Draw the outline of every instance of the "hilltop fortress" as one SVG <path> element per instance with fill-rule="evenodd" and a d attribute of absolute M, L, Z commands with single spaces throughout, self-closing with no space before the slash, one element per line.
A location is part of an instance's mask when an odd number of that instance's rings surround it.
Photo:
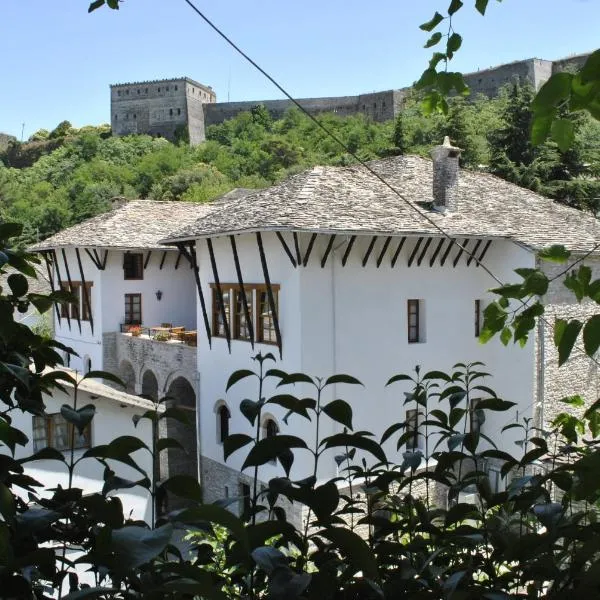
<path fill-rule="evenodd" d="M 221 123 L 257 105 L 264 105 L 274 118 L 280 118 L 293 104 L 288 100 L 263 100 L 236 102 L 218 102 L 214 89 L 186 77 L 173 79 L 138 82 L 111 85 L 111 124 L 114 135 L 146 134 L 164 137 L 170 140 L 188 138 L 192 146 L 205 140 L 205 128 L 210 125 Z M 579 68 L 590 54 L 581 54 L 554 61 L 533 58 L 514 62 L 464 75 L 472 94 L 483 94 L 489 97 L 497 96 L 501 87 L 517 79 L 529 83 L 537 90 L 553 73 Z M 375 121 L 381 122 L 394 119 L 402 109 L 403 100 L 411 88 L 404 88 L 350 96 L 297 99 L 299 103 L 312 114 L 332 112 L 342 116 L 362 114 Z"/>

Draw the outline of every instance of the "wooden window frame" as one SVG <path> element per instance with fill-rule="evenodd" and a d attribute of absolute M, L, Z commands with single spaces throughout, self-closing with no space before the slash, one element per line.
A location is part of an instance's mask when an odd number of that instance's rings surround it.
<path fill-rule="evenodd" d="M 421 310 L 421 301 L 417 299 L 407 299 L 407 335 L 408 343 L 419 343 L 422 341 L 421 330 L 421 318 L 420 314 Z M 414 315 L 416 322 L 411 324 L 411 319 Z"/>
<path fill-rule="evenodd" d="M 69 451 L 72 437 L 74 442 L 74 450 L 79 450 L 91 448 L 91 422 L 84 429 L 83 433 L 80 437 L 75 430 L 75 436 L 73 436 L 74 425 L 66 421 L 60 413 L 53 413 L 40 416 L 32 416 L 32 439 L 35 453 L 44 448 L 50 447 L 62 452 Z M 57 447 L 55 443 L 57 425 L 66 426 L 66 436 L 67 440 L 65 444 Z M 44 433 L 44 438 L 35 437 L 36 428 L 40 430 L 40 425 L 43 425 Z"/>
<path fill-rule="evenodd" d="M 254 311 L 254 290 L 250 287 L 244 287 L 251 323 L 252 324 L 246 323 L 246 317 L 241 289 L 238 285 L 237 288 L 233 290 L 233 307 L 235 308 L 234 317 L 233 339 L 245 341 L 251 341 L 250 329 L 250 325 L 255 326 Z M 242 333 L 242 326 L 245 326 L 247 332 L 245 336 Z"/>
<path fill-rule="evenodd" d="M 261 313 L 260 299 L 262 293 L 267 294 L 267 286 L 263 284 L 250 284 L 244 283 L 248 306 L 256 342 L 271 345 L 277 345 L 274 323 L 271 316 L 271 325 L 270 330 L 274 339 L 264 339 L 264 326 L 265 318 Z M 225 282 L 220 284 L 224 299 L 225 308 L 231 335 L 233 340 L 250 342 L 250 337 L 240 337 L 240 317 L 245 317 L 245 313 L 241 299 L 241 287 L 237 284 Z M 226 338 L 224 328 L 221 332 L 219 326 L 221 314 L 218 298 L 217 285 L 213 283 L 209 283 L 212 293 L 212 337 Z M 271 288 L 275 299 L 276 310 L 279 311 L 279 298 L 280 284 L 272 284 Z M 265 299 L 269 314 L 268 296 Z M 225 296 L 229 292 L 229 301 Z M 240 304 L 238 308 L 238 297 Z"/>
<path fill-rule="evenodd" d="M 69 283 L 62 281 L 62 291 L 71 292 L 78 298 L 72 302 L 62 302 L 60 305 L 60 312 L 61 318 L 71 318 L 77 320 L 79 315 L 82 322 L 89 322 L 93 308 L 91 290 L 93 286 L 93 282 L 86 282 L 85 286 L 87 290 L 87 295 L 90 305 L 90 311 L 88 309 L 83 290 L 83 285 L 81 281 L 72 281 L 70 289 Z"/>
<path fill-rule="evenodd" d="M 137 252 L 126 252 L 123 257 L 123 272 L 124 280 L 144 280 L 144 254 Z"/>
<path fill-rule="evenodd" d="M 480 299 L 476 299 L 474 303 L 474 316 L 475 338 L 479 338 L 481 331 L 481 322 L 482 310 L 481 312 L 482 303 Z"/>
<path fill-rule="evenodd" d="M 142 293 L 126 293 L 124 297 L 125 303 L 125 312 L 124 325 L 141 325 L 143 321 L 142 302 Z M 128 310 L 128 303 L 130 307 L 130 316 L 133 312 L 132 308 L 133 304 L 132 300 L 137 297 L 139 297 L 139 322 L 135 320 L 128 320 L 127 316 Z"/>
<path fill-rule="evenodd" d="M 226 334 L 225 325 L 221 323 L 222 314 L 216 284 L 211 284 L 212 292 L 212 336 L 215 337 L 226 338 Z M 225 311 L 225 317 L 229 325 L 230 334 L 232 330 L 231 314 L 232 297 L 234 294 L 234 287 L 230 284 L 221 284 L 221 289 Z"/>
<path fill-rule="evenodd" d="M 406 438 L 406 450 L 419 450 L 419 418 L 418 409 L 407 409 L 405 415 L 406 433 L 411 432 L 413 436 Z"/>
<path fill-rule="evenodd" d="M 256 306 L 257 310 L 256 329 L 257 334 L 256 338 L 259 343 L 271 345 L 277 345 L 277 339 L 273 317 L 269 303 L 267 287 L 263 285 L 256 288 Z M 279 313 L 279 286 L 271 286 L 273 293 L 276 311 Z M 265 332 L 265 323 L 268 319 L 270 322 L 269 329 L 272 339 L 266 339 L 264 334 Z M 270 316 L 266 316 L 262 309 L 263 303 L 262 295 L 265 294 L 264 303 Z"/>

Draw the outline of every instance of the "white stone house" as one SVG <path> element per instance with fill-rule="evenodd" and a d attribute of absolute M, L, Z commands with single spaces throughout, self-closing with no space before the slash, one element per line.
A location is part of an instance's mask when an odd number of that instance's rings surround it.
<path fill-rule="evenodd" d="M 434 161 L 412 156 L 396 157 L 370 163 L 394 190 L 360 167 L 315 167 L 263 191 L 231 193 L 209 206 L 190 205 L 190 222 L 162 237 L 162 243 L 182 253 L 190 262 L 181 273 L 153 271 L 153 276 L 173 277 L 172 284 L 156 279 L 149 289 L 182 290 L 198 340 L 191 359 L 180 365 L 195 386 L 199 474 L 207 500 L 238 493 L 243 452 L 237 452 L 224 466 L 221 439 L 223 431 L 253 433 L 237 407 L 243 398 L 256 398 L 255 382 L 249 378 L 225 394 L 226 381 L 233 370 L 254 367 L 251 357 L 258 352 L 276 354 L 279 369 L 319 376 L 348 372 L 362 381 L 365 387 L 331 386 L 328 398 L 344 398 L 352 404 L 355 428 L 380 434 L 389 424 L 407 419 L 401 386 L 385 388 L 386 380 L 419 364 L 424 369 L 449 370 L 455 362 L 483 361 L 494 378 L 488 382 L 502 398 L 517 402 L 517 410 L 489 417 L 482 430 L 496 440 L 507 420 L 530 416 L 547 424 L 563 391 L 588 393 L 595 382 L 595 373 L 586 359 L 574 358 L 566 377 L 553 369 L 553 348 L 549 331 L 541 326 L 523 349 L 494 341 L 482 346 L 477 340 L 483 309 L 492 296 L 486 291 L 502 282 L 518 281 L 514 268 L 538 266 L 536 251 L 552 244 L 564 244 L 577 255 L 588 252 L 600 238 L 596 219 L 492 176 L 458 170 L 459 151 L 445 144 L 434 151 Z M 116 339 L 112 347 L 104 341 L 103 368 L 122 372 L 123 346 L 133 358 L 136 392 L 143 392 L 147 371 L 162 372 L 173 357 L 165 356 L 164 343 L 117 333 L 122 314 L 104 304 L 99 319 L 102 331 Z M 300 418 L 283 424 L 284 411 L 272 409 L 261 424 L 265 434 L 276 429 L 301 436 L 311 445 L 314 425 Z M 59 243 L 88 247 L 99 246 L 92 220 L 77 226 L 85 237 L 74 241 L 72 228 L 42 243 L 40 248 L 53 256 Z M 117 307 L 124 290 L 122 262 L 113 259 L 101 275 L 112 277 L 111 300 Z M 556 313 L 582 310 L 554 284 L 545 300 Z M 261 468 L 261 479 L 282 474 L 278 464 Z M 301 452 L 294 467 L 293 476 L 308 474 Z M 175 323 L 166 310 L 144 324 L 151 326 L 162 320 Z M 336 473 L 335 462 L 324 463 L 320 475 L 328 478 Z M 327 425 L 323 435 L 341 431 L 341 425 Z M 127 208 L 116 211 L 127 230 Z M 179 306 L 170 292 L 164 306 Z M 170 221 L 171 203 L 163 208 L 165 219 Z M 174 355 L 184 345 L 173 343 Z M 385 448 L 394 457 L 395 445 Z M 162 381 L 158 391 L 169 391 Z M 509 434 L 501 442 L 511 444 Z"/>
<path fill-rule="evenodd" d="M 86 379 L 78 384 L 77 401 L 78 408 L 92 403 L 96 408 L 95 416 L 82 435 L 75 434 L 74 460 L 80 460 L 74 471 L 72 486 L 82 490 L 84 496 L 102 492 L 104 482 L 104 467 L 96 458 L 82 458 L 88 448 L 108 444 L 114 439 L 121 436 L 135 436 L 148 446 L 152 448 L 152 429 L 148 420 L 142 420 L 134 428 L 133 417 L 154 409 L 153 403 L 145 399 L 116 390 L 94 379 Z M 45 415 L 36 416 L 17 410 L 11 411 L 12 425 L 27 435 L 29 442 L 24 446 L 16 446 L 15 459 L 26 459 L 47 447 L 51 447 L 63 453 L 66 461 L 70 460 L 71 427 L 61 414 L 61 405 L 73 406 L 74 392 L 72 385 L 62 381 L 65 392 L 55 389 L 51 395 L 44 394 Z M 55 460 L 35 460 L 24 463 L 25 473 L 43 485 L 45 491 L 54 489 L 59 486 L 68 487 L 69 478 L 66 464 Z M 151 522 L 152 502 L 149 491 L 140 486 L 111 492 L 121 500 L 126 518 Z M 122 463 L 114 461 L 106 461 L 117 476 L 133 481 L 142 479 L 141 473 Z M 151 481 L 153 475 L 151 455 L 143 449 L 132 453 L 132 457 Z M 94 586 L 94 577 L 82 564 L 75 567 L 81 581 Z M 81 556 L 82 550 L 76 546 L 67 549 L 67 558 L 74 561 Z M 74 371 L 66 370 L 70 376 L 80 378 Z M 44 492 L 49 497 L 51 492 Z"/>
<path fill-rule="evenodd" d="M 148 446 L 152 447 L 152 432 L 148 420 L 142 420 L 134 427 L 133 417 L 154 409 L 153 403 L 146 399 L 117 390 L 94 379 L 86 379 L 78 384 L 77 403 L 78 408 L 92 403 L 96 408 L 96 414 L 82 436 L 76 435 L 74 460 L 80 459 L 88 448 L 109 443 L 118 436 L 136 436 Z M 46 410 L 45 416 L 36 416 L 17 410 L 11 412 L 12 425 L 25 433 L 29 439 L 27 446 L 17 446 L 15 458 L 20 459 L 30 456 L 46 447 L 51 447 L 64 453 L 67 460 L 70 449 L 71 427 L 60 413 L 62 405 L 73 406 L 74 398 L 73 385 L 63 382 L 66 393 L 56 388 L 51 395 L 44 395 Z M 38 460 L 26 464 L 26 472 L 49 489 L 68 485 L 68 474 L 66 466 L 52 460 Z M 85 495 L 102 491 L 104 467 L 94 458 L 85 458 L 74 471 L 73 486 L 82 489 Z M 151 502 L 149 493 L 140 487 L 119 491 L 126 512 L 133 518 L 150 522 Z M 152 478 L 152 463 L 149 452 L 137 451 L 132 456 L 143 470 Z M 128 466 L 112 462 L 111 466 L 119 476 L 132 480 L 140 480 L 141 474 Z M 72 377 L 81 378 L 75 371 L 65 370 Z"/>

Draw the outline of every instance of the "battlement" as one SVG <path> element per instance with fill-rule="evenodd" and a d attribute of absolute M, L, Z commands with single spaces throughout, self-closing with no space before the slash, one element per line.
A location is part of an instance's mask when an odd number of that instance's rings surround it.
<path fill-rule="evenodd" d="M 188 77 L 111 84 L 111 121 L 114 135 L 125 135 L 141 133 L 165 137 L 172 140 L 188 138 L 193 145 L 205 140 L 205 126 L 218 124 L 258 105 L 264 105 L 274 118 L 280 118 L 295 104 L 288 99 L 229 102 L 217 102 L 216 94 L 212 88 Z M 517 80 L 523 83 L 528 83 L 538 90 L 553 73 L 579 68 L 590 54 L 582 53 L 552 61 L 538 58 L 519 60 L 467 73 L 463 76 L 473 95 L 482 94 L 492 98 L 497 95 L 502 87 Z M 305 110 L 314 115 L 329 112 L 344 116 L 361 114 L 374 121 L 382 122 L 394 119 L 401 112 L 404 100 L 411 88 L 402 88 L 350 96 L 306 98 L 296 100 Z"/>

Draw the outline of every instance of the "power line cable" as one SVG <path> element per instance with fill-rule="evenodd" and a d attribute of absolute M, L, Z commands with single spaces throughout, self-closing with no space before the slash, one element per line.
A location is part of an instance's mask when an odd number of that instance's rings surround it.
<path fill-rule="evenodd" d="M 190 0 L 183 0 L 196 14 L 228 44 L 267 79 L 304 114 L 351 156 L 367 171 L 390 190 L 411 209 L 422 217 L 430 224 L 444 237 L 476 261 L 482 267 L 485 272 L 501 286 L 506 284 L 499 278 L 481 261 L 472 252 L 462 245 L 427 215 L 417 208 L 383 177 L 369 166 L 367 162 L 358 157 L 341 139 L 307 110 L 280 84 L 264 69 L 245 52 L 210 19 Z M 589 256 L 600 247 L 600 243 L 595 246 L 585 255 L 576 261 L 560 274 L 551 279 L 551 282 L 558 277 L 565 274 L 577 264 Z M 573 346 L 583 352 L 591 361 L 600 366 L 600 362 L 593 357 L 588 355 L 578 346 Z M 539 319 L 551 327 L 549 321 L 540 315 Z M 522 305 L 526 306 L 526 302 L 521 300 Z"/>
<path fill-rule="evenodd" d="M 196 14 L 202 18 L 209 26 L 237 52 L 266 78 L 305 115 L 351 156 L 365 169 L 376 178 L 414 211 L 418 214 L 437 230 L 440 234 L 476 261 L 492 279 L 502 286 L 504 283 L 481 261 L 470 251 L 449 234 L 425 213 L 421 211 L 406 198 L 391 184 L 351 150 L 338 136 L 309 112 L 280 84 L 266 71 L 247 54 L 216 25 L 190 0 L 184 0 Z"/>

